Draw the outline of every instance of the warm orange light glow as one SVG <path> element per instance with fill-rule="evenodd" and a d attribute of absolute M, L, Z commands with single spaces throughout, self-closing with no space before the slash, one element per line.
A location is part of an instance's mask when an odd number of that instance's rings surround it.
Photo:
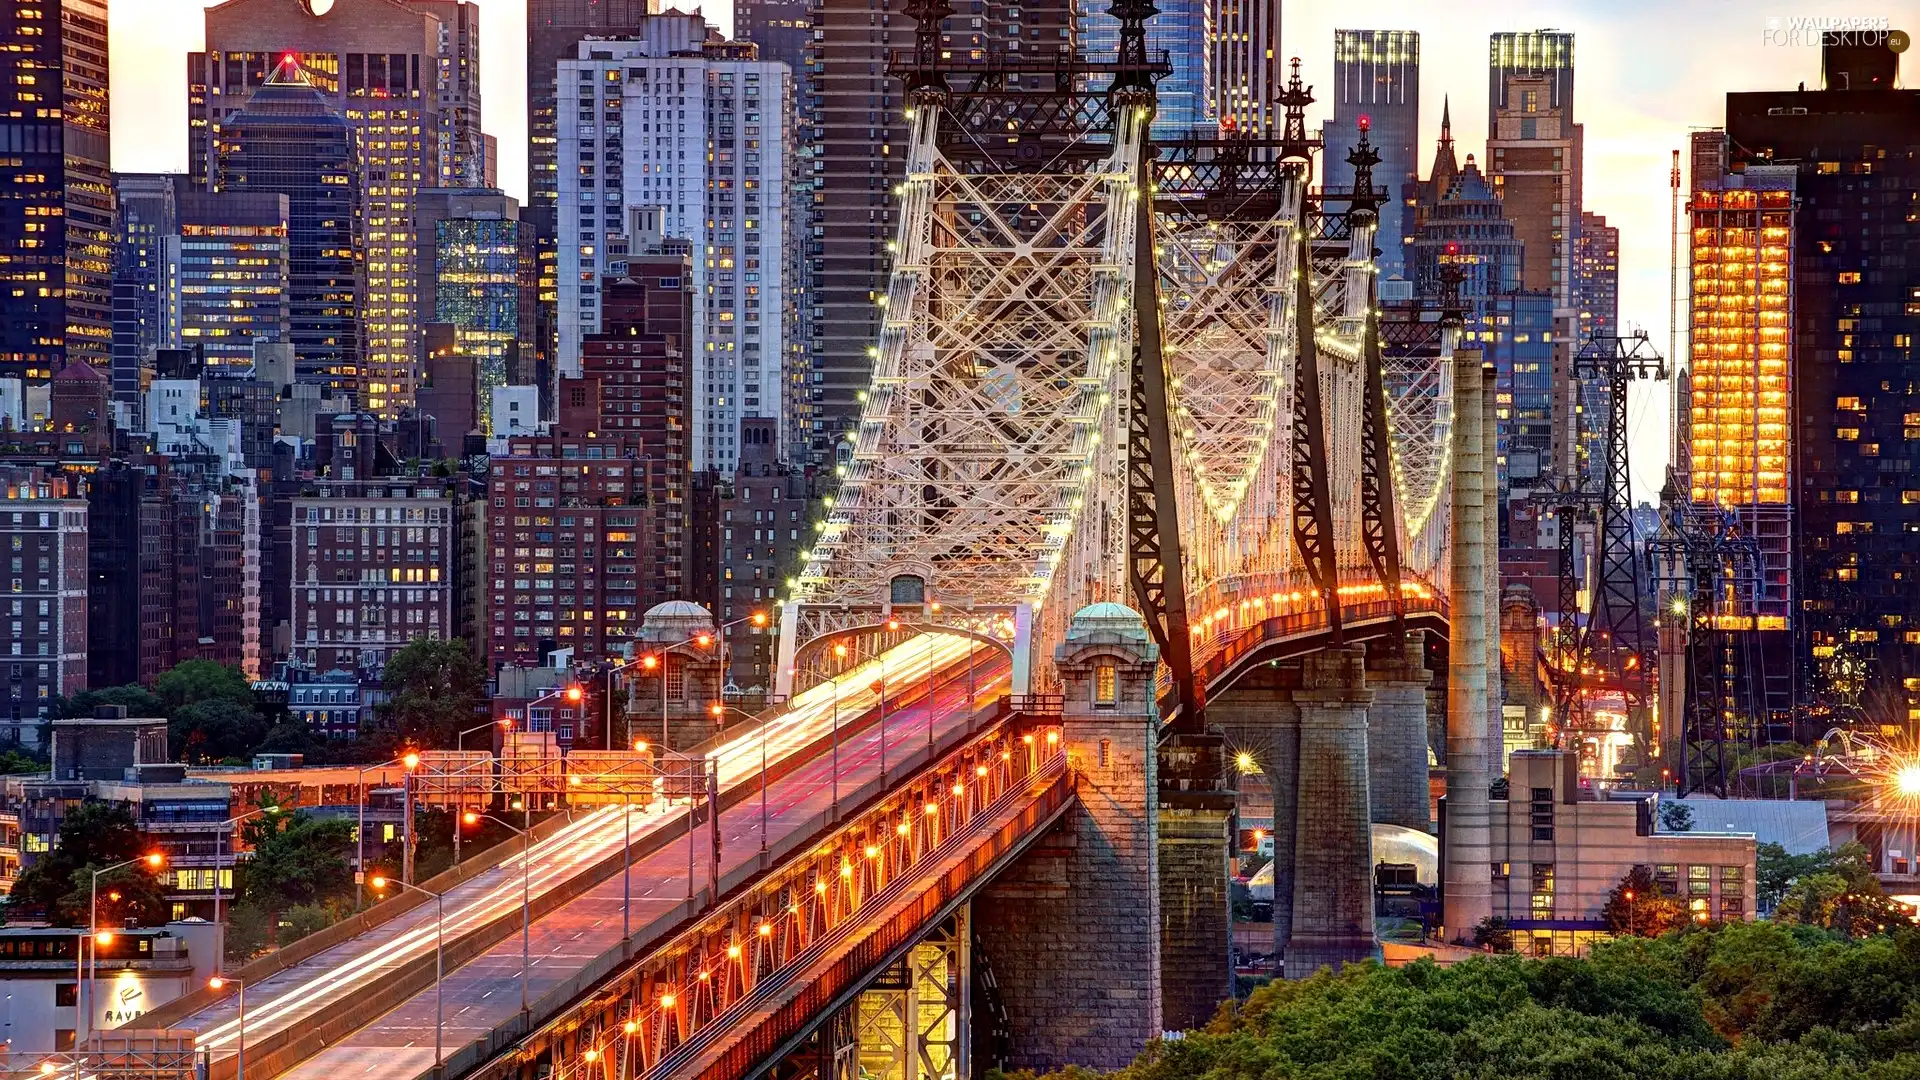
<path fill-rule="evenodd" d="M 721 717 L 725 710 L 723 705 L 716 703 L 709 706 L 709 713 L 716 718 Z"/>
<path fill-rule="evenodd" d="M 376 876 L 370 879 L 369 883 L 371 887 L 377 890 L 386 888 L 389 880 L 383 876 Z"/>
<path fill-rule="evenodd" d="M 577 703 L 583 700 L 584 696 L 584 690 L 578 685 L 568 686 L 565 696 L 567 700 L 572 703 Z"/>
<path fill-rule="evenodd" d="M 418 767 L 421 761 L 420 755 L 415 752 L 409 752 L 402 757 L 402 763 L 405 769 L 412 770 Z"/>
<path fill-rule="evenodd" d="M 1920 763 L 1909 763 L 1896 770 L 1893 779 L 1895 789 L 1901 796 L 1909 798 L 1920 797 Z"/>
<path fill-rule="evenodd" d="M 635 1034 L 638 1030 L 638 1025 L 634 1020 L 629 1020 L 623 1023 L 622 1028 L 624 1033 L 630 1035 Z"/>
<path fill-rule="evenodd" d="M 111 930 L 101 930 L 96 933 L 95 937 L 98 944 L 103 945 L 111 944 L 115 936 Z"/>
<path fill-rule="evenodd" d="M 704 648 L 710 646 L 713 641 L 712 634 L 702 633 L 696 636 L 695 641 L 698 645 Z"/>
<path fill-rule="evenodd" d="M 764 627 L 768 622 L 768 615 L 763 612 L 755 612 L 750 617 L 751 624 L 757 627 Z"/>
<path fill-rule="evenodd" d="M 658 666 L 659 662 L 658 658 L 649 654 L 641 659 L 642 667 L 647 670 L 651 671 Z"/>
<path fill-rule="evenodd" d="M 156 852 L 145 855 L 145 861 L 149 867 L 158 868 L 164 864 L 165 860 L 165 854 Z"/>
<path fill-rule="evenodd" d="M 478 823 L 480 819 L 480 815 L 472 811 L 465 811 L 462 816 L 463 822 L 468 825 L 473 825 Z"/>
<path fill-rule="evenodd" d="M 773 933 L 773 925 L 769 922 L 762 922 L 757 930 L 762 937 L 769 936 Z"/>
<path fill-rule="evenodd" d="M 644 753 L 648 751 L 649 745 L 646 740 L 642 739 L 634 741 L 633 748 L 635 752 Z"/>

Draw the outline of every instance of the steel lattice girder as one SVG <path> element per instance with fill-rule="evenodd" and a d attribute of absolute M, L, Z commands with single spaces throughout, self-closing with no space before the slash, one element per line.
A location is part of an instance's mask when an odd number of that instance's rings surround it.
<path fill-rule="evenodd" d="M 849 473 L 800 579 L 796 599 L 804 603 L 870 604 L 883 600 L 892 574 L 918 572 L 948 601 L 1042 604 L 1064 576 L 1068 602 L 1092 591 L 1119 592 L 1125 563 L 1098 538 L 1123 536 L 1125 375 L 1131 339 L 1132 214 L 1142 118 L 1129 118 L 1111 153 L 1094 167 L 1078 172 L 966 172 L 936 150 L 942 110 L 929 106 L 916 111 L 896 258 L 883 331 Z"/>

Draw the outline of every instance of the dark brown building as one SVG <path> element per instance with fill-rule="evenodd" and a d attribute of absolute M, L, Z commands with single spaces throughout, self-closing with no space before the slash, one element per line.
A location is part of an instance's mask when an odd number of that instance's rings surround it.
<path fill-rule="evenodd" d="M 358 480 L 317 480 L 292 505 L 293 553 L 292 599 L 294 656 L 310 668 L 378 672 L 397 650 L 416 638 L 453 637 L 454 560 L 457 538 L 449 478 L 378 477 Z"/>

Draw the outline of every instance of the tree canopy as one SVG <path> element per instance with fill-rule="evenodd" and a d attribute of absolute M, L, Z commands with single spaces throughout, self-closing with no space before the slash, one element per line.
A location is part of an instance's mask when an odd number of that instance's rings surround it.
<path fill-rule="evenodd" d="M 1684 926 L 1689 918 L 1686 906 L 1677 898 L 1661 890 L 1651 870 L 1643 865 L 1635 865 L 1610 892 L 1603 909 L 1603 917 L 1612 933 L 1654 937 Z"/>
<path fill-rule="evenodd" d="M 1850 941 L 1804 927 L 1737 923 L 1674 933 L 1657 940 L 1628 938 L 1597 947 L 1589 959 L 1482 957 L 1443 968 L 1426 961 L 1395 970 L 1369 964 L 1262 987 L 1238 1010 L 1225 1010 L 1204 1030 L 1152 1044 L 1118 1080 L 1279 1080 L 1283 1078 L 1451 1080 L 1883 1080 L 1920 1075 L 1920 930 Z"/>
<path fill-rule="evenodd" d="M 390 698 L 380 711 L 383 722 L 398 739 L 437 747 L 453 747 L 458 732 L 475 725 L 484 716 L 486 671 L 463 639 L 436 639 L 420 637 L 393 653 L 383 672 L 383 688 Z"/>
<path fill-rule="evenodd" d="M 54 847 L 19 875 L 7 899 L 7 918 L 43 917 L 55 925 L 87 926 L 93 870 L 142 858 L 150 847 L 137 828 L 133 814 L 126 805 L 89 800 L 73 807 L 64 817 Z M 101 876 L 100 893 L 106 900 L 101 916 L 102 924 L 118 924 L 130 917 L 143 924 L 164 921 L 168 913 L 152 870 L 139 863 Z M 117 901 L 108 895 L 119 891 Z"/>

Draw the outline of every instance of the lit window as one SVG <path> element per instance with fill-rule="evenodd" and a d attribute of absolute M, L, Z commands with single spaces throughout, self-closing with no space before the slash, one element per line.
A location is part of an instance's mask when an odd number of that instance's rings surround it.
<path fill-rule="evenodd" d="M 1118 704 L 1117 669 L 1113 664 L 1103 664 L 1096 666 L 1094 674 L 1094 705 L 1099 706 L 1112 707 Z"/>

